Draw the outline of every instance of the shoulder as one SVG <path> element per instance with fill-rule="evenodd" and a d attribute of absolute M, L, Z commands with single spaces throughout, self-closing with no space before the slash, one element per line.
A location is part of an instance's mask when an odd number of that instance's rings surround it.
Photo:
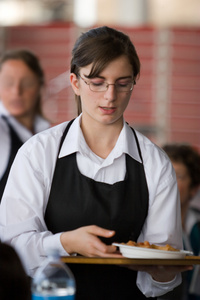
<path fill-rule="evenodd" d="M 144 163 L 147 162 L 153 161 L 151 162 L 155 164 L 161 164 L 162 166 L 166 164 L 168 165 L 169 163 L 171 166 L 171 162 L 168 156 L 163 149 L 154 143 L 145 136 L 136 130 L 135 130 L 139 143 L 141 150 L 144 162 Z"/>
<path fill-rule="evenodd" d="M 36 133 L 38 133 L 42 131 L 51 127 L 50 122 L 46 119 L 40 115 L 36 115 L 34 125 Z"/>
<path fill-rule="evenodd" d="M 38 133 L 31 137 L 28 141 L 24 143 L 20 149 L 20 151 L 22 151 L 27 154 L 28 154 L 34 151 L 41 151 L 42 149 L 45 151 L 50 151 L 51 147 L 56 148 L 59 146 L 60 140 L 65 129 L 68 123 L 69 122 L 65 122 L 50 128 Z"/>
<path fill-rule="evenodd" d="M 14 171 L 15 170 L 21 169 L 24 173 L 29 172 L 34 172 L 34 174 L 38 174 L 39 178 L 43 178 L 45 176 L 50 177 L 52 176 L 56 161 L 59 147 L 62 135 L 65 129 L 68 122 L 63 123 L 55 126 L 39 133 L 35 135 L 29 139 L 22 145 L 20 149 L 19 149 L 12 167 Z"/>
<path fill-rule="evenodd" d="M 0 117 L 0 135 L 1 139 L 0 140 L 3 141 L 5 136 L 7 137 L 9 134 L 9 128 L 5 121 L 1 118 L 1 115 Z"/>
<path fill-rule="evenodd" d="M 0 116 L 0 129 L 1 131 L 6 130 L 8 130 L 8 126 L 5 120 L 4 121 L 1 115 Z"/>
<path fill-rule="evenodd" d="M 162 190 L 173 186 L 176 185 L 176 175 L 174 169 L 170 160 L 167 154 L 157 145 L 151 141 L 146 137 L 142 134 L 137 131 L 136 132 L 136 133 L 139 143 L 142 155 L 145 172 L 148 184 L 151 189 L 155 188 L 155 193 L 157 193 Z"/>

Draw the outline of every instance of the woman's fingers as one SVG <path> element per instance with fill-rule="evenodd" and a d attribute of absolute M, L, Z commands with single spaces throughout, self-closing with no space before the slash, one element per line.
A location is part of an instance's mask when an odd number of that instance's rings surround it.
<path fill-rule="evenodd" d="M 111 245 L 108 246 L 102 242 L 99 238 L 100 237 L 108 238 L 113 236 L 115 233 L 115 231 L 105 229 L 95 225 L 89 225 L 91 226 L 87 226 L 79 228 L 75 230 L 62 233 L 60 238 L 61 240 L 62 245 L 66 251 L 70 254 L 74 253 L 78 253 L 85 256 L 104 256 L 104 257 L 112 254 L 116 251 L 116 247 Z"/>
<path fill-rule="evenodd" d="M 173 280 L 174 278 L 178 273 L 194 269 L 192 265 L 184 266 L 179 266 L 161 265 L 130 265 L 126 267 L 136 271 L 140 271 L 149 273 L 152 277 L 153 279 L 159 282 L 167 282 Z"/>
<path fill-rule="evenodd" d="M 95 225 L 91 225 L 91 226 L 84 227 L 88 229 L 88 233 L 89 233 L 93 234 L 97 236 L 106 237 L 108 238 L 114 236 L 115 232 L 116 231 L 110 230 L 108 230 L 101 227 Z"/>

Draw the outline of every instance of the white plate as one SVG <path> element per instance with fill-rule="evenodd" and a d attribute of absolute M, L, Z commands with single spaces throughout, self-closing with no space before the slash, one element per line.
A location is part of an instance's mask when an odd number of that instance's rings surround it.
<path fill-rule="evenodd" d="M 186 255 L 193 255 L 193 253 L 189 251 L 179 250 L 181 251 L 167 251 L 155 249 L 139 247 L 124 245 L 116 243 L 114 243 L 112 244 L 120 248 L 119 249 L 119 250 L 124 257 L 131 258 L 141 258 L 152 259 L 150 258 L 157 259 L 180 259 L 185 258 Z"/>

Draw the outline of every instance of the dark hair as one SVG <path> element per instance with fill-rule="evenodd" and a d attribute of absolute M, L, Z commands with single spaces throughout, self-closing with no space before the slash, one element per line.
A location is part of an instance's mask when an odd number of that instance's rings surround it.
<path fill-rule="evenodd" d="M 26 274 L 18 255 L 14 249 L 10 246 L 4 243 L 0 243 L 0 299 L 3 300 L 31 300 L 31 293 L 30 280 Z"/>
<path fill-rule="evenodd" d="M 197 187 L 200 183 L 200 155 L 196 149 L 189 145 L 185 144 L 167 144 L 162 147 L 169 157 L 171 161 L 181 163 L 187 167 L 188 172 L 191 179 L 191 186 L 192 188 Z"/>
<path fill-rule="evenodd" d="M 2 55 L 0 58 L 0 71 L 2 66 L 6 61 L 13 60 L 20 60 L 24 62 L 28 67 L 37 77 L 39 81 L 40 86 L 43 86 L 45 83 L 45 78 L 43 70 L 40 64 L 40 62 L 36 55 L 30 51 L 25 49 L 16 49 L 12 50 L 8 50 L 4 53 Z M 39 98 L 37 103 L 36 112 L 41 115 L 42 115 L 41 102 L 41 97 L 39 94 Z"/>
<path fill-rule="evenodd" d="M 119 31 L 109 27 L 105 26 L 92 29 L 87 32 L 82 34 L 77 40 L 72 51 L 71 68 L 71 73 L 75 73 L 77 77 L 81 68 L 93 63 L 92 68 L 88 78 L 92 78 L 97 76 L 106 66 L 110 62 L 119 57 L 123 55 L 127 56 L 132 66 L 134 80 L 136 80 L 139 75 L 140 71 L 140 62 L 136 50 L 129 37 L 125 34 Z M 75 95 L 78 106 L 78 115 L 81 111 L 80 96 Z"/>

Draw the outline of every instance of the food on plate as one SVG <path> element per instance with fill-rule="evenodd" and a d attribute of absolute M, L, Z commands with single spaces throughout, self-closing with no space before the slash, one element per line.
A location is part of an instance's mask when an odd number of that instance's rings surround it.
<path fill-rule="evenodd" d="M 123 245 L 139 247 L 154 249 L 168 251 L 179 251 L 179 250 L 175 248 L 168 244 L 167 244 L 164 246 L 159 246 L 154 244 L 150 244 L 148 241 L 142 242 L 135 242 L 130 240 L 126 243 L 122 243 Z"/>

